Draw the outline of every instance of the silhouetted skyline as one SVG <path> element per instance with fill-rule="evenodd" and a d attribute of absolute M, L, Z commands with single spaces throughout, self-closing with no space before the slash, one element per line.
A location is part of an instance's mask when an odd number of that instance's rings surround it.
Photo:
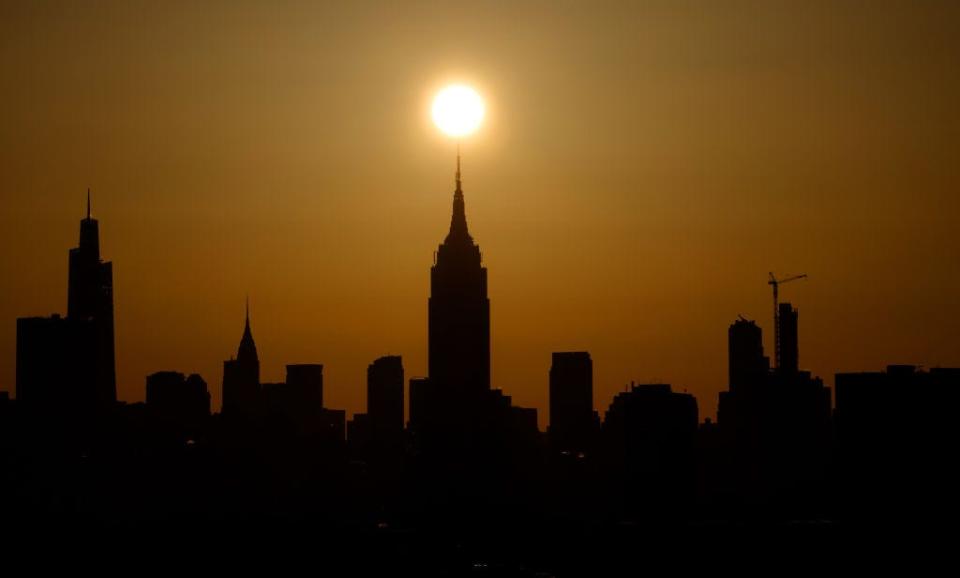
<path fill-rule="evenodd" d="M 955 60 L 960 7 L 953 1 L 808 2 L 572 3 L 541 2 L 425 5 L 241 2 L 181 5 L 111 1 L 90 4 L 9 0 L 0 8 L 2 111 L 0 190 L 0 320 L 65 312 L 66 250 L 76 245 L 76 221 L 85 214 L 85 189 L 91 186 L 103 257 L 113 262 L 118 399 L 142 401 L 144 376 L 161 367 L 204 376 L 219 409 L 221 363 L 236 351 L 248 293 L 265 382 L 283 382 L 286 364 L 322 360 L 330 405 L 363 412 L 366 366 L 383 353 L 402 354 L 407 376 L 428 375 L 426 318 L 431 256 L 448 229 L 454 146 L 429 123 L 429 99 L 448 81 L 470 82 L 489 102 L 485 124 L 462 145 L 470 232 L 480 244 L 490 277 L 491 383 L 539 413 L 541 429 L 549 424 L 548 375 L 552 351 L 590 351 L 595 363 L 594 402 L 603 409 L 626 383 L 666 381 L 697 396 L 702 416 L 713 416 L 726 380 L 725 329 L 739 313 L 763 326 L 767 356 L 774 354 L 767 274 L 810 273 L 809 281 L 783 286 L 783 299 L 801 309 L 801 364 L 832 386 L 833 374 L 898 364 L 960 367 L 957 340 L 960 311 L 954 215 L 960 213 L 956 104 L 960 96 Z M 0 332 L 0 390 L 14 392 L 15 331 Z"/>
<path fill-rule="evenodd" d="M 310 537 L 337 535 L 338 552 L 354 570 L 389 565 L 462 573 L 486 568 L 495 559 L 499 576 L 534 567 L 571 575 L 596 567 L 595 552 L 640 534 L 647 548 L 664 539 L 663 531 L 705 531 L 705 544 L 731 540 L 730 530 L 772 541 L 796 522 L 852 531 L 909 524 L 955 512 L 957 477 L 950 458 L 957 448 L 951 408 L 960 401 L 960 368 L 921 369 L 893 364 L 884 372 L 837 375 L 838 402 L 834 411 L 831 388 L 801 365 L 799 309 L 775 298 L 776 366 L 765 353 L 761 326 L 739 315 L 727 331 L 728 385 L 718 396 L 717 420 L 702 420 L 697 398 L 666 383 L 628 383 L 601 414 L 594 406 L 594 360 L 589 351 L 552 352 L 548 389 L 551 413 L 546 433 L 538 428 L 538 410 L 516 403 L 509 391 L 490 386 L 490 301 L 481 251 L 468 232 L 458 156 L 449 232 L 434 257 L 428 303 L 429 376 L 411 378 L 406 389 L 402 355 L 380 355 L 367 366 L 366 409 L 349 418 L 325 396 L 324 360 L 287 365 L 284 382 L 264 380 L 248 302 L 236 355 L 223 362 L 221 411 L 212 412 L 210 390 L 203 376 L 162 368 L 145 376 L 145 404 L 115 399 L 111 263 L 100 260 L 98 224 L 86 210 L 78 247 L 69 252 L 68 316 L 17 318 L 17 397 L 0 397 L 0 490 L 11 526 L 22 537 L 34 529 L 82 523 L 92 535 L 117 529 L 165 533 L 188 522 L 201 523 L 218 541 L 268 528 Z M 627 552 L 601 558 L 603 567 L 636 567 L 641 558 Z M 442 533 L 426 550 L 403 546 Z M 388 561 L 370 553 L 393 552 Z"/>
<path fill-rule="evenodd" d="M 208 2 L 5 0 L 0 8 L 0 536 L 7 568 L 117 563 L 129 574 L 149 566 L 254 571 L 259 557 L 275 575 L 287 564 L 326 575 L 555 577 L 728 572 L 750 568 L 843 568 L 827 556 L 849 557 L 859 569 L 904 551 L 916 575 L 951 536 L 941 529 L 960 515 L 957 420 L 960 403 L 960 249 L 956 231 L 960 205 L 960 4 L 954 0 L 843 2 L 824 0 L 521 2 Z M 926 531 L 939 535 L 914 553 L 907 543 Z"/>

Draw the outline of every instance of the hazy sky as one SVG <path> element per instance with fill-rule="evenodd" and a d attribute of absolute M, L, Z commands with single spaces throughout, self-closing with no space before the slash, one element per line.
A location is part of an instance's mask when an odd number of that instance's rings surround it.
<path fill-rule="evenodd" d="M 365 404 L 365 366 L 378 355 L 401 353 L 408 378 L 426 373 L 427 305 L 431 259 L 450 222 L 455 146 L 429 123 L 429 98 L 448 81 L 470 82 L 488 99 L 487 123 L 464 144 L 464 186 L 469 224 L 490 273 L 493 384 L 545 416 L 550 352 L 587 349 L 594 356 L 596 404 L 601 410 L 628 381 L 665 381 L 697 395 L 702 417 L 715 414 L 717 392 L 726 387 L 726 330 L 739 313 L 759 321 L 770 353 L 771 299 L 766 272 L 810 274 L 780 292 L 800 309 L 801 365 L 831 382 L 836 371 L 877 370 L 889 362 L 960 366 L 960 2 L 793 2 L 383 2 L 5 2 L 0 12 L 0 389 L 14 390 L 16 317 L 66 312 L 67 250 L 76 244 L 86 188 L 91 187 L 104 258 L 114 262 L 119 398 L 143 400 L 145 374 L 166 368 L 203 375 L 219 408 L 222 361 L 237 351 L 248 292 L 264 381 L 282 381 L 285 363 L 324 362 L 326 405 L 359 412 Z"/>

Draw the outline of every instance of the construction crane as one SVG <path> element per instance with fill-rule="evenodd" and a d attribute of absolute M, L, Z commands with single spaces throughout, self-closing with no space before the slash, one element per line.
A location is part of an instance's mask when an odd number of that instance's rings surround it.
<path fill-rule="evenodd" d="M 773 292 L 774 330 L 775 349 L 774 364 L 774 370 L 780 366 L 781 348 L 780 327 L 779 320 L 779 303 L 778 299 L 779 285 L 793 281 L 806 278 L 806 274 L 792 276 L 782 279 L 777 279 L 771 271 L 769 277 L 768 284 L 772 286 Z"/>

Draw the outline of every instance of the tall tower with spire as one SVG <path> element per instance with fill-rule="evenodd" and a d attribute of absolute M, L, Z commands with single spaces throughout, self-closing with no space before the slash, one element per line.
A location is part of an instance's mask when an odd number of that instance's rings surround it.
<path fill-rule="evenodd" d="M 116 390 L 112 277 L 112 264 L 100 259 L 98 222 L 91 215 L 90 193 L 88 188 L 86 215 L 81 221 L 79 245 L 69 250 L 68 312 L 66 318 L 59 316 L 18 318 L 17 325 L 16 395 L 18 400 L 26 405 L 56 412 L 59 418 L 75 419 L 93 424 L 102 414 L 114 408 L 117 398 Z"/>
<path fill-rule="evenodd" d="M 102 262 L 100 255 L 98 221 L 92 218 L 90 192 L 88 188 L 87 195 L 86 217 L 80 221 L 80 234 L 78 247 L 69 250 L 68 308 L 67 317 L 71 320 L 91 323 L 96 337 L 96 375 L 92 380 L 96 385 L 96 398 L 99 405 L 108 406 L 116 402 L 115 354 L 112 276 L 112 262 Z"/>
<path fill-rule="evenodd" d="M 260 410 L 260 386 L 259 361 L 256 347 L 250 327 L 249 299 L 246 306 L 246 315 L 244 331 L 238 349 L 236 358 L 225 361 L 222 388 L 222 412 L 226 415 L 252 415 Z"/>
<path fill-rule="evenodd" d="M 489 301 L 487 294 L 487 269 L 483 266 L 480 249 L 469 234 L 466 220 L 464 196 L 461 183 L 460 156 L 458 150 L 452 217 L 449 232 L 437 251 L 431 273 L 431 291 L 428 307 L 428 351 L 429 379 L 437 387 L 466 402 L 479 400 L 490 388 L 490 344 Z"/>

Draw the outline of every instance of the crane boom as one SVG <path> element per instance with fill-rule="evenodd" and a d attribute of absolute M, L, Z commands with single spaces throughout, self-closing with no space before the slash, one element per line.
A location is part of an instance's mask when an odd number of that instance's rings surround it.
<path fill-rule="evenodd" d="M 769 276 L 768 284 L 772 286 L 773 296 L 774 324 L 774 338 L 775 344 L 774 369 L 779 368 L 781 355 L 780 331 L 779 314 L 779 299 L 778 294 L 780 285 L 784 283 L 807 278 L 807 274 L 803 274 L 791 276 L 778 280 L 774 274 L 770 271 Z"/>

